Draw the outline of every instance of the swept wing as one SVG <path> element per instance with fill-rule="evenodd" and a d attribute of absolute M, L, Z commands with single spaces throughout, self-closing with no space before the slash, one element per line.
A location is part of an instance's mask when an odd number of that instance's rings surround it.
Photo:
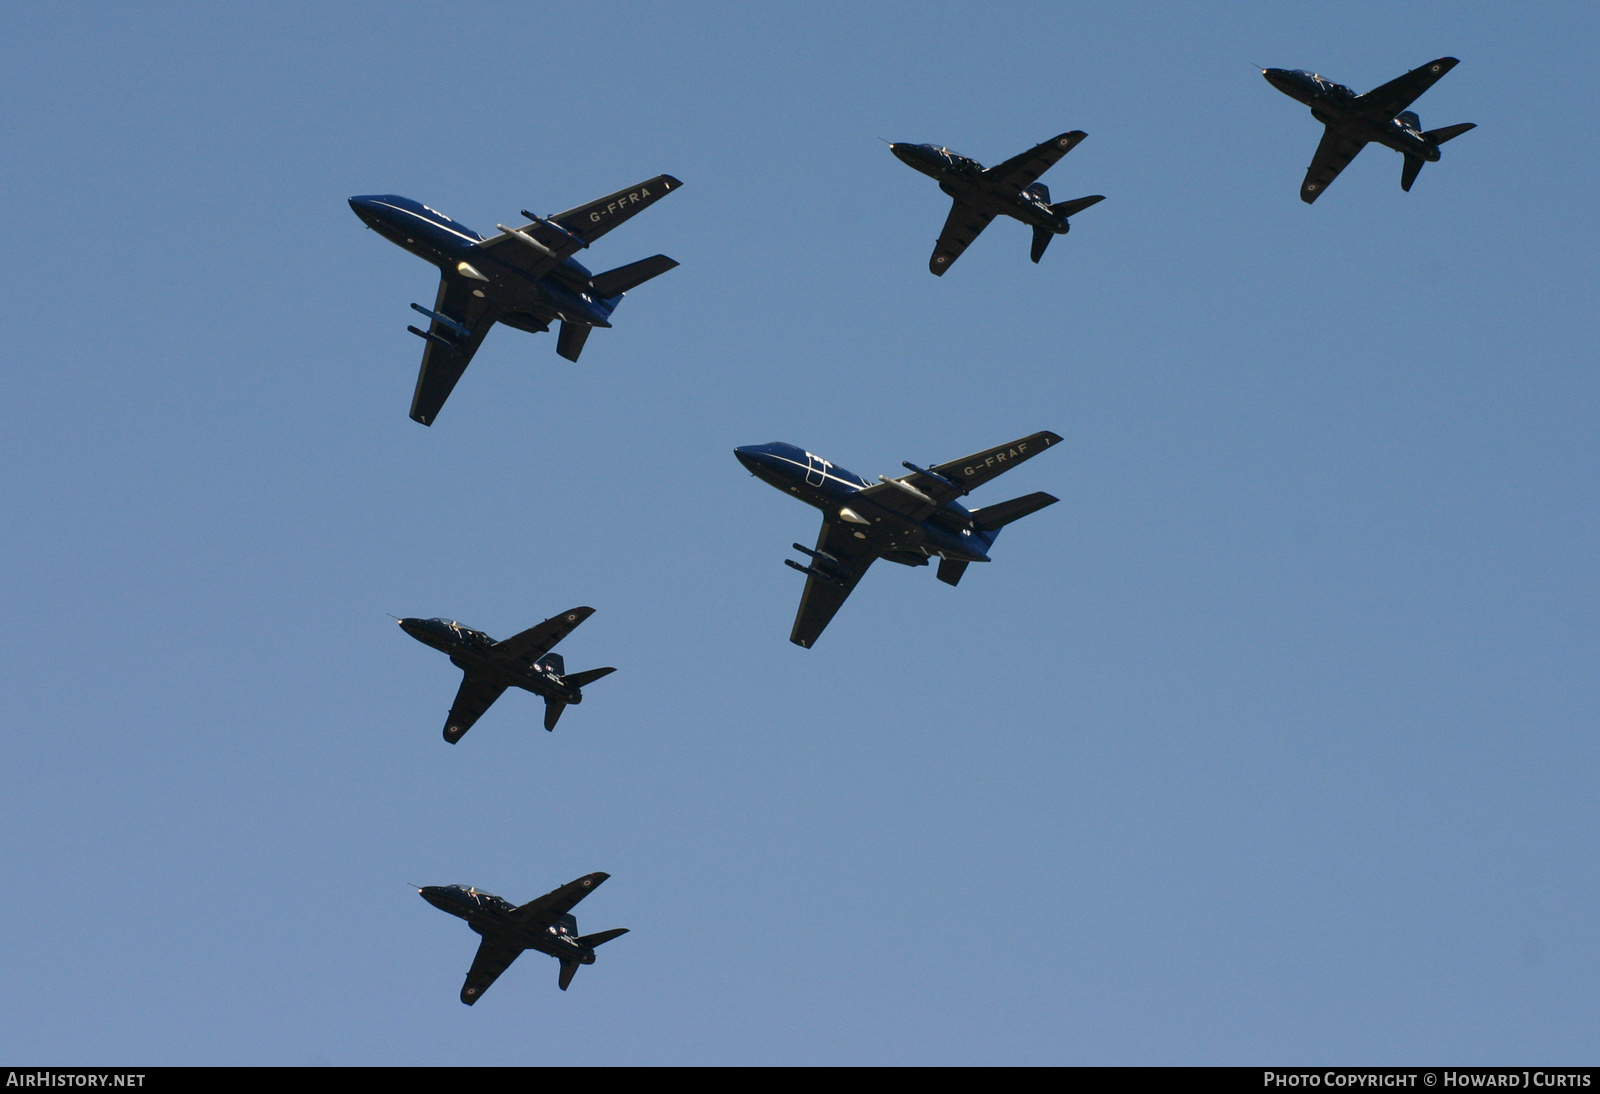
<path fill-rule="evenodd" d="M 910 520 L 923 520 L 939 509 L 1063 439 L 1050 431 L 1041 431 L 1007 444 L 998 446 L 866 488 L 860 495 Z"/>
<path fill-rule="evenodd" d="M 454 323 L 453 327 L 436 319 L 431 320 L 410 414 L 411 419 L 425 425 L 431 425 L 495 321 L 492 309 L 485 299 L 473 296 L 470 282 L 462 277 L 449 273 L 442 275 L 433 311 L 445 316 Z"/>
<path fill-rule="evenodd" d="M 554 616 L 522 632 L 496 644 L 495 651 L 513 658 L 524 659 L 531 663 L 542 657 L 595 611 L 592 607 L 580 606 Z"/>
<path fill-rule="evenodd" d="M 606 872 L 596 872 L 581 877 L 515 909 L 512 915 L 525 923 L 547 926 L 566 913 L 610 876 Z"/>
<path fill-rule="evenodd" d="M 1366 142 L 1355 138 L 1332 125 L 1328 125 L 1315 153 L 1302 185 L 1301 199 L 1308 204 L 1313 202 L 1364 147 Z"/>
<path fill-rule="evenodd" d="M 664 174 L 545 219 L 533 221 L 484 240 L 478 246 L 491 252 L 496 258 L 533 276 L 542 276 L 561 262 L 680 186 L 681 181 Z M 530 245 L 530 238 L 540 246 Z"/>
<path fill-rule="evenodd" d="M 957 199 L 954 203 L 939 237 L 930 260 L 930 271 L 941 276 L 989 224 L 995 215 L 980 210 Z"/>
<path fill-rule="evenodd" d="M 447 719 L 444 736 L 449 743 L 456 743 L 505 691 L 506 686 L 470 672 L 465 674 Z"/>
<path fill-rule="evenodd" d="M 855 538 L 850 524 L 829 519 L 824 519 L 815 551 L 832 559 L 814 559 L 813 567 L 833 575 L 827 578 L 808 574 L 790 640 L 805 648 L 810 648 L 848 597 L 864 573 L 878 556 L 861 540 Z"/>
<path fill-rule="evenodd" d="M 486 936 L 481 942 L 462 989 L 460 998 L 463 1003 L 471 1006 L 521 953 L 523 948 L 508 943 L 504 940 Z"/>
<path fill-rule="evenodd" d="M 1021 154 L 985 170 L 983 174 L 986 179 L 997 181 L 1020 190 L 1030 185 L 1087 136 L 1084 131 L 1071 131 L 1052 138 Z"/>
<path fill-rule="evenodd" d="M 1460 62 L 1454 57 L 1443 57 L 1425 64 L 1358 97 L 1357 103 L 1380 111 L 1385 119 L 1391 119 L 1407 108 L 1423 93 Z"/>

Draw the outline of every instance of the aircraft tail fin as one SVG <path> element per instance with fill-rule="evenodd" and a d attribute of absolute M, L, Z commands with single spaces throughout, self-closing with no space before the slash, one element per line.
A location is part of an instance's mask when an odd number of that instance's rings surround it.
<path fill-rule="evenodd" d="M 1461 123 L 1426 132 L 1424 136 L 1435 144 L 1440 145 L 1476 127 L 1476 123 Z"/>
<path fill-rule="evenodd" d="M 1058 215 L 1064 217 L 1070 217 L 1105 199 L 1103 195 L 1092 195 L 1051 205 L 1051 210 Z"/>
<path fill-rule="evenodd" d="M 588 325 L 563 321 L 560 325 L 557 348 L 558 355 L 572 362 L 577 362 L 592 328 Z"/>
<path fill-rule="evenodd" d="M 558 985 L 561 990 L 567 990 L 580 965 L 575 961 L 562 960 L 560 967 Z"/>
<path fill-rule="evenodd" d="M 593 277 L 592 282 L 596 295 L 603 299 L 611 299 L 620 296 L 641 284 L 679 265 L 676 261 L 665 255 L 657 255 L 601 273 Z"/>
<path fill-rule="evenodd" d="M 941 581 L 954 587 L 958 584 L 969 563 L 965 560 L 941 559 L 937 572 L 937 578 Z"/>
<path fill-rule="evenodd" d="M 619 936 L 629 932 L 629 928 L 617 928 L 589 935 L 581 936 L 576 940 L 580 943 L 592 949 Z"/>
<path fill-rule="evenodd" d="M 1419 157 L 1407 154 L 1404 159 L 1401 183 L 1403 191 L 1409 191 L 1426 161 Z"/>
<path fill-rule="evenodd" d="M 580 689 L 587 686 L 595 681 L 616 671 L 614 667 L 604 667 L 564 676 L 565 682 L 570 686 Z"/>
<path fill-rule="evenodd" d="M 1059 501 L 1056 497 L 1044 492 L 1037 492 L 975 510 L 972 514 L 972 520 L 982 529 L 996 533 L 1006 525 Z M 941 564 L 941 580 L 943 576 L 944 564 Z"/>
<path fill-rule="evenodd" d="M 547 731 L 553 731 L 563 711 L 568 704 L 562 701 L 546 697 L 546 708 L 543 725 Z"/>
<path fill-rule="evenodd" d="M 551 652 L 538 659 L 538 664 L 546 667 L 558 675 L 565 675 L 564 658 L 559 653 Z"/>
<path fill-rule="evenodd" d="M 1054 234 L 1047 229 L 1034 227 L 1030 258 L 1035 263 L 1039 262 Z"/>

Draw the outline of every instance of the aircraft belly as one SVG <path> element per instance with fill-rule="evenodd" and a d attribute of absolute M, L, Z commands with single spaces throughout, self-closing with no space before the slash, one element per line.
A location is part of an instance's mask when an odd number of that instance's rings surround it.
<path fill-rule="evenodd" d="M 556 958 L 577 963 L 584 963 L 584 952 L 565 942 L 554 941 L 547 931 L 525 933 L 518 939 L 525 947 Z"/>
<path fill-rule="evenodd" d="M 953 534 L 945 530 L 924 526 L 924 539 L 922 545 L 931 552 L 949 559 L 972 562 L 977 561 L 988 561 L 981 540 L 972 535 Z"/>

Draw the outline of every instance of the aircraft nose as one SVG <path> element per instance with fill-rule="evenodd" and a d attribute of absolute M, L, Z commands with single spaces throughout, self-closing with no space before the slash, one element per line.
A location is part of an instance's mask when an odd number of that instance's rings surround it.
<path fill-rule="evenodd" d="M 353 196 L 348 199 L 348 203 L 355 214 L 369 224 L 379 219 L 378 210 L 378 203 L 374 196 Z"/>
<path fill-rule="evenodd" d="M 743 466 L 754 473 L 761 464 L 763 455 L 758 446 L 745 446 L 734 449 L 736 457 Z"/>

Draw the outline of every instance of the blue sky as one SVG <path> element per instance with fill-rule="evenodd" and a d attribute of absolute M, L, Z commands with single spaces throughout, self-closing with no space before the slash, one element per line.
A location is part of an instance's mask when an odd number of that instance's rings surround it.
<path fill-rule="evenodd" d="M 354 6 L 16 8 L 2 50 L 9 425 L 2 437 L 9 761 L 0 766 L 0 845 L 11 897 L 0 911 L 0 1056 L 40 1063 L 1037 1063 L 1592 1062 L 1600 1034 L 1597 492 L 1595 85 L 1600 18 L 1589 4 Z M 575 366 L 554 356 L 554 339 L 497 328 L 431 430 L 406 419 L 421 344 L 403 329 L 436 286 L 431 270 L 361 227 L 345 197 L 396 191 L 486 231 L 523 208 L 551 213 L 665 170 L 686 185 L 586 254 L 601 269 L 664 251 L 683 266 L 633 292 Z M 818 519 L 740 469 L 734 446 L 788 439 L 870 478 L 1050 428 L 1067 440 L 973 500 L 1049 490 L 1063 502 L 1012 527 L 954 591 L 925 571 L 878 566 L 811 652 L 786 642 L 802 579 L 779 564 Z M 1478 122 L 1403 194 L 1395 154 L 1368 149 L 1313 208 L 1297 198 L 1319 127 L 1250 65 L 1315 68 L 1362 91 L 1445 53 L 1463 63 L 1416 104 L 1425 126 Z M 925 270 L 948 201 L 876 139 L 942 142 L 990 164 L 1075 127 L 1089 138 L 1044 177 L 1056 198 L 1107 194 L 1033 267 L 1021 225 L 996 222 L 942 280 Z M 577 603 L 599 611 L 561 647 L 570 667 L 619 666 L 547 735 L 534 697 L 508 694 L 455 749 L 438 735 L 459 675 L 385 615 L 449 615 L 501 637 Z M 521 902 L 593 869 L 614 877 L 578 910 L 584 930 L 630 926 L 563 995 L 552 960 L 528 953 L 470 1010 L 456 1000 L 477 939 L 406 886 L 464 881 Z"/>

